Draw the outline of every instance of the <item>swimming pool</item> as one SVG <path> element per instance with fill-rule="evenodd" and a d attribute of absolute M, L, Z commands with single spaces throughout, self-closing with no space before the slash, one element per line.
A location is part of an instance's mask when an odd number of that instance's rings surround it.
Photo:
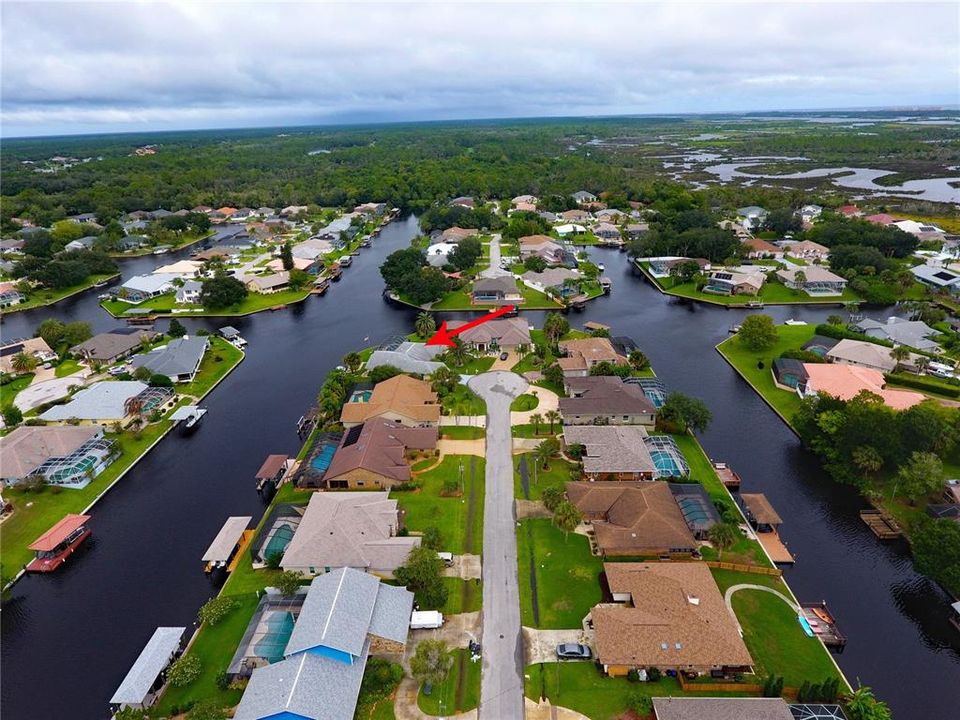
<path fill-rule="evenodd" d="M 265 659 L 272 664 L 284 659 L 284 652 L 293 630 L 295 623 L 293 614 L 287 611 L 268 611 L 264 616 L 259 629 L 263 629 L 263 634 L 260 640 L 255 643 L 254 648 L 255 655 Z"/>
<path fill-rule="evenodd" d="M 310 462 L 312 468 L 321 473 L 325 472 L 328 468 L 333 457 L 337 449 L 335 445 L 327 444 L 322 447 L 315 455 Z"/>
<path fill-rule="evenodd" d="M 276 527 L 265 547 L 263 554 L 264 559 L 269 558 L 272 554 L 278 553 L 282 554 L 292 539 L 296 529 L 288 523 L 282 523 Z"/>
<path fill-rule="evenodd" d="M 358 390 L 351 395 L 350 402 L 355 403 L 365 403 L 369 402 L 372 395 L 372 391 L 368 390 Z"/>

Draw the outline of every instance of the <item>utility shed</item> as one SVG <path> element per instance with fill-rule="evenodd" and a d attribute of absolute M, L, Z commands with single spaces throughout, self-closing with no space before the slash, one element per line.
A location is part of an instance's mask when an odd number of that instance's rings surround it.
<path fill-rule="evenodd" d="M 201 559 L 204 563 L 215 564 L 226 564 L 232 556 L 252 518 L 251 516 L 234 516 L 229 517 Z"/>
<path fill-rule="evenodd" d="M 179 651 L 185 627 L 158 627 L 147 643 L 111 699 L 110 704 L 120 709 L 127 707 L 138 709 L 149 707 L 156 699 L 158 690 L 162 687 L 163 681 L 160 676 Z"/>

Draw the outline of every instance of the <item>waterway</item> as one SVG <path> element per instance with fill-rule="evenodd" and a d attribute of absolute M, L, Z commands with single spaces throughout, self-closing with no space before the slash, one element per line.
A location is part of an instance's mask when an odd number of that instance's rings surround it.
<path fill-rule="evenodd" d="M 93 510 L 93 541 L 60 572 L 48 577 L 29 576 L 17 584 L 2 613 L 3 715 L 10 720 L 64 717 L 96 720 L 107 717 L 107 701 L 156 625 L 191 625 L 198 607 L 216 590 L 203 572 L 199 557 L 228 515 L 259 514 L 264 506 L 251 479 L 267 453 L 297 451 L 296 420 L 310 404 L 325 374 L 347 352 L 410 329 L 414 314 L 381 301 L 378 267 L 386 253 L 405 246 L 417 229 L 413 218 L 391 224 L 326 294 L 289 309 L 230 321 L 249 341 L 247 359 L 204 401 L 210 412 L 198 432 L 188 439 L 169 435 Z M 891 705 L 898 720 L 955 718 L 960 672 L 960 636 L 947 621 L 947 596 L 913 571 L 905 545 L 879 543 L 856 516 L 863 504 L 853 490 L 833 484 L 785 425 L 713 350 L 745 311 L 686 304 L 662 295 L 630 271 L 625 254 L 594 248 L 614 282 L 613 294 L 590 303 L 583 313 L 569 315 L 574 326 L 593 319 L 637 340 L 668 387 L 704 398 L 714 413 L 714 423 L 701 439 L 711 457 L 729 462 L 742 476 L 745 490 L 765 492 L 786 521 L 781 532 L 798 562 L 785 576 L 801 601 L 827 599 L 850 643 L 838 662 L 852 683 L 860 679 Z M 45 316 L 87 320 L 101 331 L 117 324 L 96 303 L 95 293 L 87 293 L 59 307 L 9 316 L 2 332 L 27 336 Z M 779 319 L 823 320 L 834 308 L 769 308 L 764 311 Z M 176 255 L 123 261 L 123 277 L 146 271 Z M 217 328 L 226 321 L 185 319 L 188 328 Z M 531 323 L 540 325 L 543 313 L 530 312 Z"/>

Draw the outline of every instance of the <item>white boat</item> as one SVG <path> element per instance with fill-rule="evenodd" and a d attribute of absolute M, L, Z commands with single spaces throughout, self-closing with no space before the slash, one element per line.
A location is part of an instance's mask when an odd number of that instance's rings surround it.
<path fill-rule="evenodd" d="M 785 325 L 792 326 L 803 326 L 807 325 L 807 322 L 793 319 L 789 319 L 785 321 Z"/>
<path fill-rule="evenodd" d="M 189 435 L 197 428 L 207 412 L 207 410 L 198 406 L 190 405 L 179 407 L 169 418 L 176 424 L 181 435 Z"/>
<path fill-rule="evenodd" d="M 605 266 L 603 263 L 599 263 L 598 262 L 597 267 L 601 272 L 604 271 L 605 271 Z"/>

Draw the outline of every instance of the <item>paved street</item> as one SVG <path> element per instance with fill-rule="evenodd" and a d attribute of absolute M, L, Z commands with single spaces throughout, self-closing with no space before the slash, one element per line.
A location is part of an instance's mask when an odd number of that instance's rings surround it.
<path fill-rule="evenodd" d="M 482 641 L 483 654 L 479 714 L 480 720 L 518 720 L 524 717 L 523 658 L 520 617 L 516 533 L 513 498 L 512 442 L 510 420 L 510 403 L 527 389 L 527 382 L 518 375 L 507 372 L 491 372 L 471 378 L 468 386 L 485 400 L 487 408 L 486 479 L 482 568 L 483 578 Z"/>
<path fill-rule="evenodd" d="M 511 275 L 511 271 L 501 268 L 501 253 L 500 244 L 501 236 L 498 234 L 493 234 L 490 244 L 490 253 L 489 266 L 480 272 L 480 276 L 490 278 Z"/>

